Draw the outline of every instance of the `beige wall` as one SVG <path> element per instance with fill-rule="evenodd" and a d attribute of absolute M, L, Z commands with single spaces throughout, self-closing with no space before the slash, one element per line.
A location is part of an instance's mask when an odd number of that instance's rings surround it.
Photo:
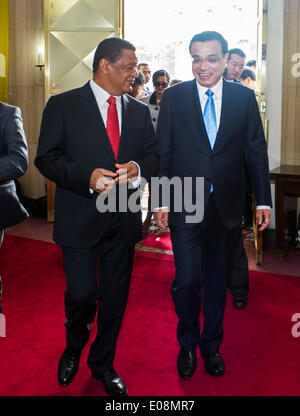
<path fill-rule="evenodd" d="M 39 173 L 35 167 L 33 162 L 36 154 L 41 118 L 44 107 L 44 71 L 36 67 L 37 61 L 37 53 L 39 45 L 44 43 L 44 17 L 43 0 L 10 0 L 9 4 L 10 8 L 9 12 L 10 26 L 10 57 L 9 80 L 9 100 L 11 104 L 19 106 L 22 111 L 24 126 L 29 148 L 29 154 L 30 162 L 28 172 L 20 180 L 21 185 L 24 195 L 33 198 L 37 198 L 45 195 L 45 180 Z"/>
<path fill-rule="evenodd" d="M 282 130 L 281 153 L 281 164 L 296 165 L 300 165 L 300 77 L 293 76 L 292 69 L 295 64 L 292 60 L 293 55 L 297 53 L 300 54 L 300 0 L 285 0 L 284 19 L 283 70 L 283 82 L 282 117 Z M 300 74 L 300 67 L 297 72 Z"/>

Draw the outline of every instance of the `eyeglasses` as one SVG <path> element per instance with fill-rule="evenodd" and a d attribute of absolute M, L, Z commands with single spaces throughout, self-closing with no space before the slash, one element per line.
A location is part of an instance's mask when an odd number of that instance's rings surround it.
<path fill-rule="evenodd" d="M 154 84 L 155 87 L 160 87 L 160 86 L 164 88 L 168 88 L 167 87 L 169 84 L 166 82 L 160 82 L 156 81 Z"/>

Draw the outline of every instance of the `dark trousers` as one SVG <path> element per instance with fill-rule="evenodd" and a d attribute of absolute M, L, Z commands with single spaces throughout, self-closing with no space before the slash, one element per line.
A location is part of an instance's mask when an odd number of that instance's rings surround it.
<path fill-rule="evenodd" d="M 67 350 L 80 352 L 84 345 L 83 341 L 87 325 L 94 321 L 98 304 L 97 327 L 97 335 L 91 346 L 88 361 L 89 367 L 97 374 L 113 368 L 113 364 L 118 336 L 128 297 L 134 252 L 134 247 L 128 247 L 124 239 L 118 214 L 113 214 L 109 225 L 104 235 L 96 246 L 88 249 L 77 249 L 62 247 L 64 267 L 67 281 L 67 289 L 65 293 L 66 333 Z"/>
<path fill-rule="evenodd" d="M 226 296 L 226 274 L 229 264 L 232 242 L 232 232 L 225 228 L 218 214 L 213 194 L 209 200 L 203 225 L 198 225 L 188 228 L 182 228 L 170 226 L 176 272 L 171 291 L 178 319 L 177 334 L 179 343 L 185 350 L 195 350 L 198 344 L 204 356 L 218 351 L 223 337 L 223 319 Z M 199 318 L 201 306 L 203 302 L 204 326 L 201 334 Z"/>
<path fill-rule="evenodd" d="M 232 295 L 247 295 L 249 291 L 249 281 L 248 260 L 247 255 L 245 251 L 242 232 L 242 228 L 238 228 L 235 232 L 234 240 L 233 245 L 233 249 L 232 264 L 228 273 L 228 286 L 229 290 Z"/>

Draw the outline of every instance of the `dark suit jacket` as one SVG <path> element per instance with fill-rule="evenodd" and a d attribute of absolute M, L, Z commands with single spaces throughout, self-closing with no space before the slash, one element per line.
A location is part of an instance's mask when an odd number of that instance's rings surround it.
<path fill-rule="evenodd" d="M 28 215 L 25 209 L 20 203 L 16 193 L 16 189 L 14 180 L 21 176 L 26 172 L 28 165 L 28 150 L 21 115 L 21 111 L 19 108 L 0 102 L 0 230 L 16 224 L 25 219 Z"/>
<path fill-rule="evenodd" d="M 255 95 L 251 90 L 237 83 L 223 82 L 222 106 L 220 124 L 214 148 L 211 149 L 204 123 L 196 82 L 194 80 L 172 86 L 165 91 L 162 99 L 157 131 L 160 159 L 161 159 L 159 176 L 176 177 L 205 177 L 205 207 L 207 203 L 211 185 L 213 182 L 216 204 L 221 218 L 226 228 L 231 229 L 240 225 L 243 212 L 245 188 L 244 165 L 244 158 L 246 158 L 257 205 L 271 205 L 271 196 L 267 150 L 260 116 Z M 188 226 L 185 222 L 185 213 L 175 213 L 170 205 L 170 225 Z"/>
<path fill-rule="evenodd" d="M 84 86 L 50 98 L 44 111 L 40 134 L 38 150 L 35 164 L 44 176 L 57 184 L 55 203 L 54 241 L 62 245 L 76 248 L 86 248 L 94 246 L 101 238 L 108 224 L 111 213 L 99 213 L 96 208 L 97 193 L 91 194 L 89 188 L 90 176 L 95 168 L 102 168 L 114 171 L 116 162 L 96 100 L 89 83 Z M 117 162 L 121 164 L 131 161 L 137 162 L 141 169 L 141 176 L 148 180 L 157 174 L 159 164 L 155 136 L 148 107 L 125 94 L 122 98 L 122 129 Z M 120 213 L 125 239 L 131 246 L 141 239 L 141 213 L 127 213 Z"/>

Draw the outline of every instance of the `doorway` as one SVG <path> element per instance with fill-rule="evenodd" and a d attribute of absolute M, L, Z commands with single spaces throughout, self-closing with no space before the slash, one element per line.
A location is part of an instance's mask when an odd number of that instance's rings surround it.
<path fill-rule="evenodd" d="M 148 62 L 153 72 L 159 69 L 164 69 L 169 72 L 170 76 L 184 81 L 192 78 L 189 51 L 188 52 L 189 43 L 194 34 L 207 30 L 214 30 L 220 32 L 228 42 L 230 49 L 238 47 L 246 53 L 247 60 L 257 60 L 257 38 L 258 0 L 162 0 L 124 0 L 124 37 L 136 46 L 139 62 Z"/>

